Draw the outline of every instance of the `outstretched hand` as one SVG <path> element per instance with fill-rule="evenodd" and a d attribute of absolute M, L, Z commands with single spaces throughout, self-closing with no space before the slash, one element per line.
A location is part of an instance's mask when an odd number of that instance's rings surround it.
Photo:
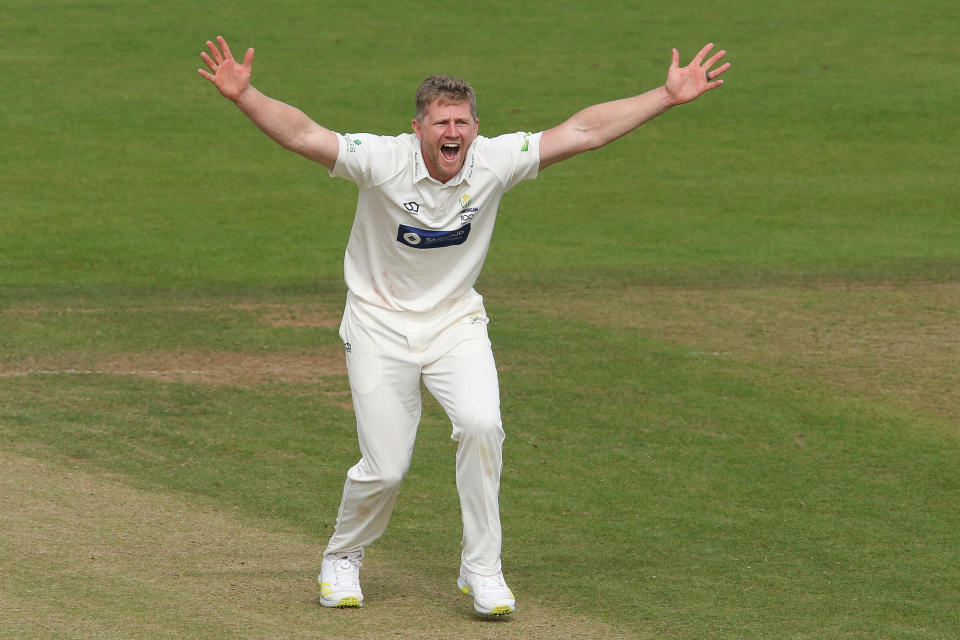
<path fill-rule="evenodd" d="M 674 104 L 681 104 L 693 100 L 708 90 L 716 88 L 723 84 L 723 80 L 715 79 L 730 67 L 730 63 L 726 63 L 711 71 L 712 67 L 723 58 L 726 53 L 724 50 L 718 51 L 705 62 L 702 61 L 715 45 L 711 43 L 705 46 L 696 54 L 689 65 L 683 68 L 679 67 L 680 56 L 678 50 L 674 48 L 665 86 L 672 99 Z"/>
<path fill-rule="evenodd" d="M 254 48 L 248 48 L 245 54 L 243 64 L 239 64 L 234 58 L 224 38 L 218 35 L 216 44 L 208 40 L 206 44 L 210 52 L 210 56 L 205 52 L 201 52 L 201 57 L 211 72 L 201 69 L 197 69 L 199 74 L 213 83 L 224 97 L 235 102 L 250 85 Z"/>

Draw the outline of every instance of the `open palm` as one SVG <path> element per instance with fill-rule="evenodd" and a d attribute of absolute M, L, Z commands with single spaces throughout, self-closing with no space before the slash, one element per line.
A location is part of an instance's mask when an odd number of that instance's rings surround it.
<path fill-rule="evenodd" d="M 236 101 L 239 97 L 250 85 L 254 49 L 248 48 L 245 54 L 243 64 L 239 64 L 234 58 L 224 38 L 217 36 L 218 45 L 208 40 L 206 44 L 211 53 L 202 52 L 201 57 L 210 71 L 198 69 L 199 74 L 211 81 L 224 97 Z"/>
<path fill-rule="evenodd" d="M 679 51 L 673 48 L 671 64 L 669 68 L 665 87 L 672 97 L 674 104 L 680 104 L 691 101 L 706 91 L 721 85 L 724 81 L 720 80 L 712 81 L 729 68 L 730 64 L 726 63 L 714 70 L 710 70 L 727 52 L 720 50 L 703 63 L 703 59 L 713 49 L 713 43 L 704 46 L 687 67 L 679 67 Z"/>

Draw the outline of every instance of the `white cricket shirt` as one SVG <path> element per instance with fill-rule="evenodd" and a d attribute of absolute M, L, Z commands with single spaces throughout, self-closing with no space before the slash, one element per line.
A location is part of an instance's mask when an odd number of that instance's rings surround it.
<path fill-rule="evenodd" d="M 421 154 L 420 140 L 412 133 L 392 137 L 362 134 L 339 134 L 339 154 L 331 175 L 353 181 L 359 188 L 357 210 L 345 254 L 344 268 L 345 282 L 354 295 L 367 302 L 388 309 L 421 312 L 436 308 L 441 303 L 470 293 L 488 252 L 500 200 L 504 194 L 520 182 L 537 177 L 540 159 L 539 146 L 541 133 L 518 132 L 491 138 L 478 136 L 468 149 L 461 172 L 445 184 L 430 177 Z"/>

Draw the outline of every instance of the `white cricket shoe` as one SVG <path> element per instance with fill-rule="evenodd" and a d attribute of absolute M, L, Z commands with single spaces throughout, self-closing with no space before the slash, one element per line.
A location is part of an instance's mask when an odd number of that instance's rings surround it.
<path fill-rule="evenodd" d="M 363 552 L 337 553 L 325 556 L 322 561 L 318 582 L 321 593 L 320 602 L 323 606 L 343 608 L 362 607 L 363 597 L 360 586 L 359 575 Z"/>
<path fill-rule="evenodd" d="M 499 616 L 509 614 L 515 610 L 515 596 L 507 585 L 501 572 L 491 576 L 482 576 L 472 572 L 462 565 L 458 581 L 459 590 L 466 595 L 472 595 L 474 599 L 474 607 L 477 612 L 486 615 Z"/>

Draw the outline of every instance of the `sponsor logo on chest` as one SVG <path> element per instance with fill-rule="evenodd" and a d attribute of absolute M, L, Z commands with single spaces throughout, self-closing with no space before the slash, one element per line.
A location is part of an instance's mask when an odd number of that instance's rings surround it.
<path fill-rule="evenodd" d="M 443 230 L 439 231 L 423 229 L 401 224 L 398 228 L 396 241 L 408 247 L 419 249 L 431 249 L 461 245 L 467 241 L 472 225 L 467 224 L 453 230 Z"/>

